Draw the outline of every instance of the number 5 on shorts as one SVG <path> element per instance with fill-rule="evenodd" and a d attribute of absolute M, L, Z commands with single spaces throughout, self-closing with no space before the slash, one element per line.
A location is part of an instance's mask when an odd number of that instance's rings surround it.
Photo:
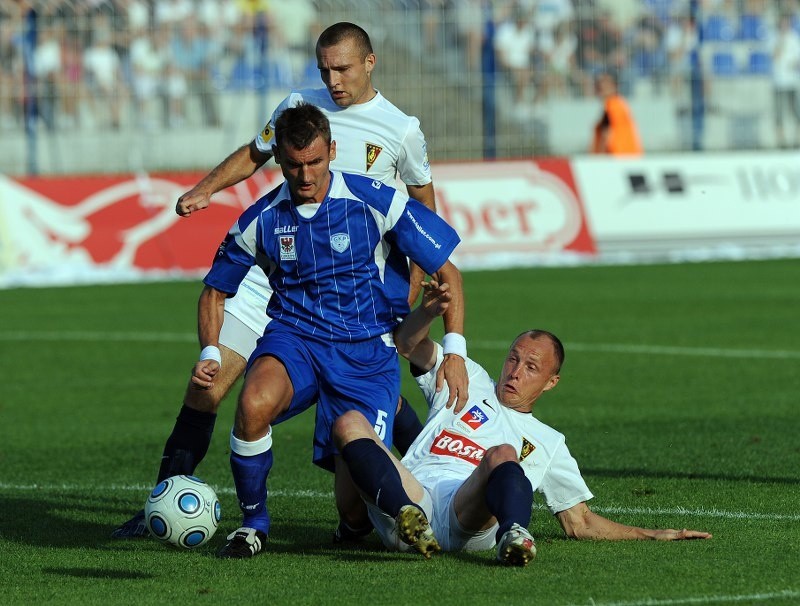
<path fill-rule="evenodd" d="M 387 411 L 379 410 L 377 413 L 377 419 L 375 424 L 374 429 L 380 440 L 384 441 L 386 434 L 386 418 L 388 414 Z"/>

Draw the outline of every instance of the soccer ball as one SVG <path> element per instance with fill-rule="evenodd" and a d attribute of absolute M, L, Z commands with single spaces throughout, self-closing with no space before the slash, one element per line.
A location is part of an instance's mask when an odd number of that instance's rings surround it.
<path fill-rule="evenodd" d="M 221 515 L 221 505 L 213 488 L 197 477 L 185 475 L 178 475 L 163 480 L 152 490 L 145 505 L 145 518 L 148 529 L 153 537 L 162 542 L 186 549 L 195 548 L 204 544 L 215 534 Z"/>

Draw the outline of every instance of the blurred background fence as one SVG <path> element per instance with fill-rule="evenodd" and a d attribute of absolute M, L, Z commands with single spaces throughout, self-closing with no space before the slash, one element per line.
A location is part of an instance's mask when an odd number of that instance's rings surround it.
<path fill-rule="evenodd" d="M 94 173 L 210 169 L 236 147 L 254 138 L 278 102 L 294 87 L 321 86 L 313 50 L 317 33 L 336 20 L 360 23 L 370 34 L 379 60 L 373 82 L 393 103 L 421 120 L 432 161 L 584 154 L 588 150 L 592 129 L 602 109 L 593 89 L 593 78 L 602 71 L 614 72 L 637 120 L 646 153 L 697 150 L 771 149 L 796 146 L 799 137 L 797 90 L 800 79 L 800 11 L 797 0 L 376 0 L 46 0 L 30 2 L 4 0 L 0 2 L 0 173 L 15 175 Z"/>

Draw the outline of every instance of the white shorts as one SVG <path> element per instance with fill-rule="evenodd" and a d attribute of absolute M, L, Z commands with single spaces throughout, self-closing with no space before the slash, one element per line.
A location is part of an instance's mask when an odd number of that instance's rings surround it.
<path fill-rule="evenodd" d="M 464 529 L 458 521 L 454 504 L 454 496 L 465 480 L 456 478 L 446 478 L 424 487 L 424 495 L 419 505 L 423 510 L 443 551 L 483 551 L 493 548 L 496 543 L 495 537 L 498 527 L 497 523 L 487 530 L 475 531 Z M 386 548 L 401 551 L 407 551 L 412 548 L 400 540 L 397 534 L 394 520 L 374 505 L 367 504 L 370 519 Z"/>
<path fill-rule="evenodd" d="M 224 320 L 220 331 L 219 340 L 220 344 L 234 351 L 247 361 L 255 349 L 257 340 L 261 335 L 252 330 L 250 327 L 226 310 L 224 313 Z"/>

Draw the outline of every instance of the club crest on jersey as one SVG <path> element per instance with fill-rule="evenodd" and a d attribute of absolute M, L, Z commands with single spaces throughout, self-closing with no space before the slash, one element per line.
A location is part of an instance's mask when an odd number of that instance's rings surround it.
<path fill-rule="evenodd" d="M 350 242 L 349 234 L 345 233 L 335 233 L 330 238 L 331 247 L 337 252 L 342 253 L 349 248 Z"/>
<path fill-rule="evenodd" d="M 272 136 L 272 131 L 268 123 L 264 128 L 261 134 L 261 137 L 264 142 L 269 142 Z"/>
<path fill-rule="evenodd" d="M 279 238 L 280 248 L 280 260 L 296 260 L 297 258 L 295 243 L 295 237 L 292 235 L 284 235 Z"/>
<path fill-rule="evenodd" d="M 523 437 L 523 441 L 521 450 L 520 455 L 520 461 L 524 460 L 528 456 L 533 453 L 536 448 L 536 446 L 530 442 L 530 441 Z"/>
<path fill-rule="evenodd" d="M 366 143 L 366 171 L 368 172 L 371 168 L 375 162 L 382 151 L 383 148 L 377 145 L 370 143 Z"/>
<path fill-rule="evenodd" d="M 488 420 L 488 415 L 477 405 L 475 405 L 464 413 L 455 424 L 458 428 L 471 432 L 476 430 Z"/>

